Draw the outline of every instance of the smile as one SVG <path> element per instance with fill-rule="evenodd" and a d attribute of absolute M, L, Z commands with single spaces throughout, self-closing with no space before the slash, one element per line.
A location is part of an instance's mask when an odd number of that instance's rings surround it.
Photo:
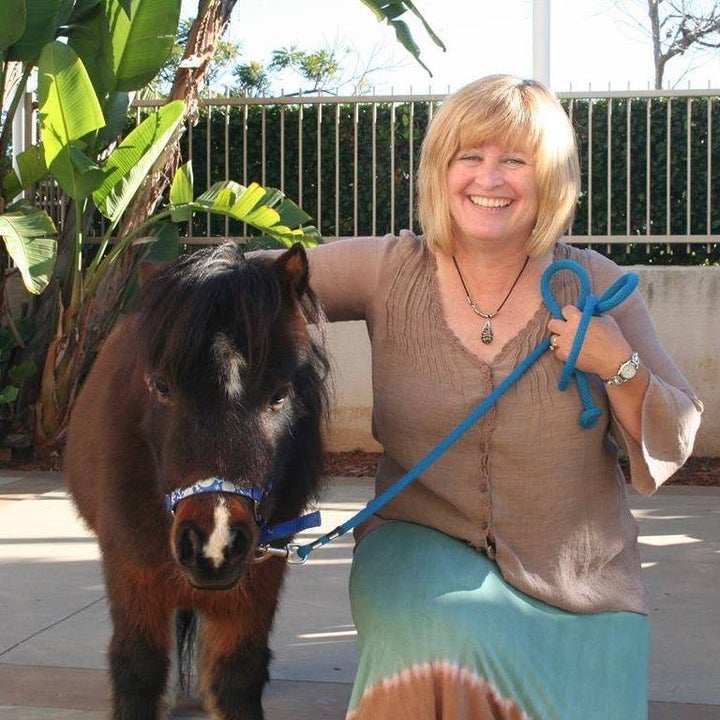
<path fill-rule="evenodd" d="M 501 208 L 509 206 L 512 201 L 506 198 L 494 198 L 475 196 L 469 196 L 470 201 L 476 206 L 486 208 Z"/>

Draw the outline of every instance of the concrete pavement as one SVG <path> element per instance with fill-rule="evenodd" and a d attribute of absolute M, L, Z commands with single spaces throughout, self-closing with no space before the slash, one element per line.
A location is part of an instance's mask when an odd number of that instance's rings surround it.
<path fill-rule="evenodd" d="M 109 625 L 96 543 L 75 516 L 58 473 L 16 473 L 0 472 L 0 720 L 99 720 L 106 717 L 105 647 L 109 638 Z M 651 619 L 653 634 L 650 680 L 649 720 L 720 720 L 720 488 L 669 486 L 650 498 L 632 495 L 632 509 L 640 523 L 643 561 L 652 599 Z M 342 538 L 317 551 L 305 566 L 291 567 L 272 642 L 274 657 L 265 703 L 268 720 L 342 720 L 356 664 L 354 631 L 346 591 L 352 551 L 352 538 Z M 323 531 L 337 525 L 363 506 L 370 496 L 371 480 L 338 478 L 333 481 L 323 504 Z M 197 703 L 188 700 L 175 708 L 173 719 L 205 718 Z"/>

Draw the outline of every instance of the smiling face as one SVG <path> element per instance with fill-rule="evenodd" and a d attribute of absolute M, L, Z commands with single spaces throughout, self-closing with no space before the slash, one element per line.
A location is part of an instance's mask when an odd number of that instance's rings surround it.
<path fill-rule="evenodd" d="M 476 148 L 461 149 L 453 158 L 447 170 L 447 187 L 450 212 L 453 222 L 455 243 L 499 243 L 523 246 L 529 238 L 537 219 L 539 204 L 539 192 L 531 157 L 528 153 L 496 145 L 487 144 Z"/>
<path fill-rule="evenodd" d="M 525 254 L 534 257 L 544 254 L 554 245 L 571 224 L 580 188 L 580 171 L 573 128 L 566 112 L 553 94 L 537 82 L 506 75 L 491 75 L 471 83 L 447 98 L 433 117 L 423 141 L 417 176 L 418 218 L 428 245 L 433 250 L 452 255 L 455 243 L 464 241 L 466 235 L 474 237 L 478 213 L 470 213 L 471 201 L 462 202 L 460 197 L 490 198 L 490 204 L 502 204 L 503 198 L 511 201 L 505 210 L 498 210 L 496 219 L 516 214 L 521 205 L 529 210 L 533 194 L 537 203 L 535 220 L 530 227 L 514 219 L 514 230 L 526 236 Z M 471 180 L 471 170 L 479 172 L 498 159 L 489 155 L 501 150 L 524 162 L 526 167 L 499 166 L 494 180 Z M 535 187 L 522 183 L 522 192 L 518 193 L 518 180 L 531 180 L 524 174 L 530 164 Z M 477 156 L 474 161 L 461 159 L 468 154 Z"/>

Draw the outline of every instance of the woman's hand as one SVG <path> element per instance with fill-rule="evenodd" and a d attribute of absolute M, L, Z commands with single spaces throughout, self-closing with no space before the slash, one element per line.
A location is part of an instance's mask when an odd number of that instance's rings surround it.
<path fill-rule="evenodd" d="M 621 364 L 630 358 L 633 350 L 614 319 L 609 316 L 591 318 L 576 364 L 578 370 L 594 373 L 605 381 L 616 374 Z M 640 443 L 642 430 L 642 404 L 650 379 L 648 370 L 641 361 L 638 372 L 632 379 L 618 386 L 606 386 L 608 398 L 613 414 L 626 431 L 636 442 Z M 551 335 L 551 347 L 559 362 L 565 362 L 572 348 L 582 314 L 575 306 L 569 305 L 562 308 L 563 319 L 551 319 L 547 325 Z"/>
<path fill-rule="evenodd" d="M 578 370 L 594 373 L 605 381 L 615 375 L 620 365 L 631 357 L 632 349 L 614 319 L 609 316 L 591 318 L 576 364 Z M 566 361 L 571 351 L 582 314 L 574 305 L 568 305 L 562 308 L 563 319 L 551 319 L 548 324 L 548 331 L 555 336 L 552 340 L 555 356 L 562 362 Z"/>

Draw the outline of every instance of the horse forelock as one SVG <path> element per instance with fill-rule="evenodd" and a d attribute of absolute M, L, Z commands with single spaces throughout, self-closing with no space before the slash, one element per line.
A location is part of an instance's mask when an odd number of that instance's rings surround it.
<path fill-rule="evenodd" d="M 138 309 L 141 329 L 140 350 L 148 367 L 165 373 L 186 391 L 205 383 L 214 370 L 220 383 L 238 389 L 241 375 L 249 373 L 262 374 L 268 359 L 273 331 L 282 310 L 282 292 L 275 273 L 267 262 L 244 260 L 241 254 L 223 246 L 181 258 L 152 279 Z"/>

